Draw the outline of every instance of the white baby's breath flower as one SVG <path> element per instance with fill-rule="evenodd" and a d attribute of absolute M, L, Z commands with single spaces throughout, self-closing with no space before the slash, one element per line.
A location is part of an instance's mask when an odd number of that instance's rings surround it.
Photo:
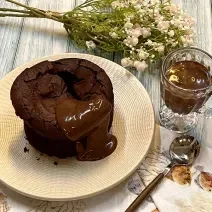
<path fill-rule="evenodd" d="M 148 39 L 147 42 L 145 42 L 146 45 L 151 46 L 153 45 L 153 42 L 152 41 Z"/>
<path fill-rule="evenodd" d="M 128 37 L 127 39 L 124 39 L 123 42 L 127 47 L 129 45 L 128 41 L 129 43 L 128 39 L 129 41 Z"/>
<path fill-rule="evenodd" d="M 145 38 L 151 35 L 151 30 L 152 29 L 148 28 L 143 27 L 142 30 L 142 34 L 143 38 Z"/>
<path fill-rule="evenodd" d="M 159 0 L 151 0 L 152 3 L 156 5 L 160 4 L 162 2 Z"/>
<path fill-rule="evenodd" d="M 131 29 L 133 26 L 134 25 L 130 22 L 126 22 L 128 23 L 125 23 L 124 28 Z"/>
<path fill-rule="evenodd" d="M 111 3 L 112 8 L 114 9 L 120 7 L 121 5 L 119 1 L 115 1 Z"/>
<path fill-rule="evenodd" d="M 138 4 L 138 0 L 132 0 L 129 2 L 133 5 L 137 5 Z"/>
<path fill-rule="evenodd" d="M 145 12 L 145 10 L 143 9 L 139 9 L 138 13 L 142 16 L 140 17 L 143 17 L 143 15 Z M 141 8 L 140 5 L 139 7 Z"/>
<path fill-rule="evenodd" d="M 181 36 L 180 39 L 182 42 L 183 43 L 187 42 L 186 41 L 185 37 L 183 36 Z"/>
<path fill-rule="evenodd" d="M 134 63 L 134 67 L 139 71 L 144 71 L 148 66 L 146 62 L 144 61 L 140 62 L 142 61 L 135 61 Z"/>
<path fill-rule="evenodd" d="M 194 40 L 190 38 L 190 39 L 187 40 L 188 47 L 189 46 L 194 44 Z"/>
<path fill-rule="evenodd" d="M 179 28 L 183 28 L 184 24 L 184 21 L 180 20 L 182 19 L 177 18 L 178 19 L 174 19 L 172 23 L 173 23 L 174 26 Z"/>
<path fill-rule="evenodd" d="M 172 47 L 176 47 L 178 43 L 177 42 L 173 42 L 171 43 Z"/>
<path fill-rule="evenodd" d="M 172 37 L 173 37 L 175 33 L 174 34 L 174 30 L 170 30 L 168 33 L 169 36 Z"/>
<path fill-rule="evenodd" d="M 184 25 L 183 28 L 185 31 L 190 30 L 190 26 L 188 26 Z"/>
<path fill-rule="evenodd" d="M 113 38 L 115 39 L 118 38 L 118 34 L 115 32 L 110 32 L 109 35 Z"/>
<path fill-rule="evenodd" d="M 149 53 L 144 51 L 141 49 L 140 51 L 139 49 L 138 55 L 141 60 L 145 60 L 149 55 Z"/>
<path fill-rule="evenodd" d="M 129 36 L 123 41 L 125 45 L 127 45 L 132 48 L 132 47 L 137 45 L 139 40 L 138 39 L 137 37 L 131 37 Z"/>
<path fill-rule="evenodd" d="M 134 14 L 129 14 L 128 17 L 130 20 L 134 19 L 135 15 L 134 17 Z"/>
<path fill-rule="evenodd" d="M 174 20 L 170 20 L 170 24 L 173 25 L 174 25 L 175 21 Z"/>
<path fill-rule="evenodd" d="M 170 2 L 164 4 L 164 7 L 161 7 L 161 0 L 128 0 L 128 5 L 133 6 L 136 10 L 136 16 L 140 17 L 140 19 L 136 21 L 138 22 L 133 24 L 135 18 L 129 16 L 129 12 L 126 16 L 125 20 L 124 31 L 126 38 L 123 42 L 127 47 L 131 58 L 127 58 L 127 57 L 122 60 L 122 64 L 126 67 L 127 66 L 134 66 L 138 70 L 142 71 L 146 69 L 147 65 L 145 61 L 147 59 L 154 61 L 156 57 L 159 57 L 164 54 L 166 47 L 168 52 L 170 47 L 185 46 L 192 45 L 194 39 L 193 36 L 193 32 L 192 28 L 193 20 L 189 15 L 183 12 L 179 7 L 174 4 L 170 4 Z M 154 29 L 156 28 L 159 30 L 158 34 L 162 35 L 165 40 L 166 41 L 160 42 L 160 39 L 155 39 Z M 149 38 L 145 43 L 141 44 L 143 46 L 138 45 L 141 36 L 144 38 Z M 149 54 L 147 49 L 154 49 L 157 53 L 153 54 Z M 144 21 L 149 21 L 149 19 L 153 19 L 156 21 L 150 21 L 147 25 L 143 25 Z M 133 59 L 134 55 L 137 59 Z M 179 30 L 179 33 L 175 33 Z M 154 42 L 151 40 L 154 39 Z"/>
<path fill-rule="evenodd" d="M 146 11 L 149 15 L 153 15 L 154 14 L 154 10 L 152 8 L 150 9 L 146 9 Z"/>
<path fill-rule="evenodd" d="M 127 22 L 130 22 L 131 19 L 127 16 L 124 20 Z"/>
<path fill-rule="evenodd" d="M 138 5 L 134 5 L 134 8 L 139 11 L 141 9 L 141 5 L 137 4 Z"/>
<path fill-rule="evenodd" d="M 165 48 L 164 45 L 161 45 L 157 47 L 157 51 L 160 53 L 163 53 Z"/>
<path fill-rule="evenodd" d="M 163 19 L 163 18 L 162 14 L 161 16 L 159 11 L 160 10 L 157 9 L 153 10 L 153 14 L 157 21 L 159 17 L 159 19 Z"/>
<path fill-rule="evenodd" d="M 149 0 L 143 0 L 139 2 L 144 6 L 148 6 L 149 2 Z M 150 1 L 150 3 L 151 3 L 151 2 Z"/>
<path fill-rule="evenodd" d="M 130 29 L 125 28 L 125 32 L 129 35 L 131 31 L 132 30 L 128 30 Z"/>
<path fill-rule="evenodd" d="M 183 46 L 189 46 L 193 44 L 194 44 L 194 42 L 193 38 L 187 35 L 188 36 L 181 36 L 180 38 L 181 42 L 182 40 Z"/>
<path fill-rule="evenodd" d="M 133 65 L 133 61 L 129 58 L 123 58 L 121 61 L 121 65 L 124 67 L 132 66 Z"/>
<path fill-rule="evenodd" d="M 155 16 L 155 23 L 158 24 L 164 20 L 164 16 L 163 16 L 159 14 Z"/>
<path fill-rule="evenodd" d="M 90 41 L 86 41 L 86 45 L 88 49 L 95 49 L 96 48 L 96 44 L 91 40 Z"/>

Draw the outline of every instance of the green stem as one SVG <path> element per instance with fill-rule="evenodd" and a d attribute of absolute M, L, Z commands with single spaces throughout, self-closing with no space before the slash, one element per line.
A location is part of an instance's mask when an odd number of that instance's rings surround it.
<path fill-rule="evenodd" d="M 31 12 L 24 10 L 13 9 L 7 8 L 0 8 L 0 11 L 5 12 L 15 12 L 28 14 Z"/>
<path fill-rule="evenodd" d="M 97 4 L 102 2 L 100 1 L 102 0 L 86 0 L 86 1 L 73 9 L 73 11 L 81 10 L 82 8 L 91 7 L 89 6 L 93 7 L 92 6 Z"/>
<path fill-rule="evenodd" d="M 29 10 L 32 9 L 30 7 L 21 3 L 11 0 L 6 0 L 6 1 L 14 4 L 20 6 Z"/>
<path fill-rule="evenodd" d="M 28 6 L 21 3 L 17 2 L 13 0 L 6 0 L 6 1 L 17 5 L 25 8 L 28 10 L 30 10 L 32 14 L 33 14 L 37 17 L 50 19 L 54 20 L 58 22 L 62 22 L 62 20 L 58 17 L 54 17 L 54 15 L 50 15 L 54 13 L 52 12 L 42 11 L 42 10 Z"/>
<path fill-rule="evenodd" d="M 106 43 L 98 39 L 93 37 L 93 36 L 88 33 L 87 34 L 87 35 L 90 39 L 99 43 Z"/>
<path fill-rule="evenodd" d="M 0 17 L 19 17 L 34 18 L 39 18 L 39 17 L 31 15 L 23 14 L 19 14 L 13 13 L 15 14 L 11 13 L 0 13 Z"/>

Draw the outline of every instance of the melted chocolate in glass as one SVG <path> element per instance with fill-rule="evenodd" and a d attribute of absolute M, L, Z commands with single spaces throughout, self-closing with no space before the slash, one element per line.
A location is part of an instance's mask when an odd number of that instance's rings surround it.
<path fill-rule="evenodd" d="M 174 64 L 170 66 L 166 74 L 166 78 L 172 83 L 177 86 L 184 89 L 189 89 L 194 90 L 198 89 L 207 88 L 210 84 L 210 80 L 209 73 L 206 67 L 199 63 L 194 61 L 182 61 Z"/>
<path fill-rule="evenodd" d="M 81 101 L 74 99 L 67 99 L 57 105 L 56 110 L 56 117 L 58 124 L 63 131 L 69 139 L 76 142 L 77 159 L 84 161 L 92 161 L 99 160 L 106 157 L 112 153 L 116 149 L 117 143 L 117 139 L 112 135 L 108 134 L 108 129 L 110 118 L 110 114 L 112 107 L 109 101 L 102 96 L 95 95 L 92 100 L 86 101 Z M 81 139 L 86 138 L 86 146 L 79 140 Z"/>
<path fill-rule="evenodd" d="M 210 82 L 211 82 L 209 70 L 203 65 L 197 62 L 193 61 L 181 61 L 177 62 L 170 66 L 165 75 L 165 76 L 170 83 L 171 84 L 164 82 L 161 87 L 162 89 L 162 96 L 164 100 L 166 105 L 174 112 L 181 114 L 187 114 L 196 111 L 201 108 L 204 103 L 208 100 L 209 96 L 206 92 L 207 87 L 210 86 Z M 188 90 L 181 90 L 186 89 Z"/>

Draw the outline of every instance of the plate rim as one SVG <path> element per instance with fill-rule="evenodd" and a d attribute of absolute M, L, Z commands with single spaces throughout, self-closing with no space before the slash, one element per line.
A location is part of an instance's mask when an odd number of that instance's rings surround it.
<path fill-rule="evenodd" d="M 151 133 L 151 140 L 148 145 L 148 148 L 139 161 L 139 163 L 133 166 L 132 167 L 128 173 L 122 177 L 107 187 L 94 192 L 76 197 L 63 197 L 59 198 L 45 197 L 41 195 L 38 195 L 25 192 L 18 189 L 0 179 L 0 182 L 12 190 L 22 195 L 39 200 L 50 201 L 68 201 L 79 200 L 87 198 L 96 196 L 113 188 L 121 183 L 127 179 L 138 167 L 142 162 L 148 153 L 150 148 L 153 141 L 154 134 L 156 125 L 155 122 L 155 113 L 152 102 L 148 93 L 141 82 L 129 71 L 128 70 L 117 63 L 106 58 L 86 53 L 61 53 L 57 54 L 53 54 L 42 57 L 37 58 L 29 61 L 20 66 L 19 66 L 12 70 L 0 79 L 0 83 L 7 78 L 11 76 L 20 69 L 25 69 L 23 68 L 34 66 L 32 65 L 46 60 L 54 61 L 53 57 L 59 57 L 62 59 L 68 58 L 72 58 L 72 56 L 79 56 L 79 58 L 89 56 L 96 58 L 102 59 L 119 66 L 123 69 L 125 69 L 126 73 L 134 77 L 134 79 L 138 82 L 147 98 L 146 100 L 148 100 L 151 111 L 152 116 L 151 117 L 152 130 Z M 84 58 L 88 61 L 89 59 Z M 92 61 L 92 62 L 96 64 L 96 63 Z"/>

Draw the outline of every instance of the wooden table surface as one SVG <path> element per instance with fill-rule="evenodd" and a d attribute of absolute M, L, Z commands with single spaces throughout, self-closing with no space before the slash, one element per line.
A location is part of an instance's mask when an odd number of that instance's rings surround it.
<path fill-rule="evenodd" d="M 73 45 L 72 41 L 68 37 L 62 25 L 62 24 L 49 20 L 34 19 L 14 18 L 0 18 L 0 62 L 1 66 L 0 73 L 0 78 L 4 77 L 9 72 L 15 68 L 27 62 L 37 58 L 53 54 L 68 52 L 86 52 L 86 50 L 80 49 Z M 193 16 L 196 22 L 197 47 L 198 47 L 212 54 L 212 4 L 211 0 L 175 0 L 175 3 L 177 3 L 187 10 L 189 14 Z M 160 105 L 159 73 L 159 70 L 152 67 L 150 72 L 139 73 L 135 73 L 148 92 L 154 106 L 157 120 L 158 109 Z M 85 0 L 20 0 L 18 1 L 35 7 L 47 10 L 61 11 L 69 11 Z M 202 121 L 196 130 L 196 135 L 200 140 L 204 139 L 204 135 L 207 134 Z M 118 63 L 120 63 L 120 58 L 118 54 L 103 54 L 98 56 L 105 57 Z M 4 0 L 0 0 L 0 7 L 15 7 Z M 212 105 L 212 101 L 209 99 L 209 105 Z"/>

